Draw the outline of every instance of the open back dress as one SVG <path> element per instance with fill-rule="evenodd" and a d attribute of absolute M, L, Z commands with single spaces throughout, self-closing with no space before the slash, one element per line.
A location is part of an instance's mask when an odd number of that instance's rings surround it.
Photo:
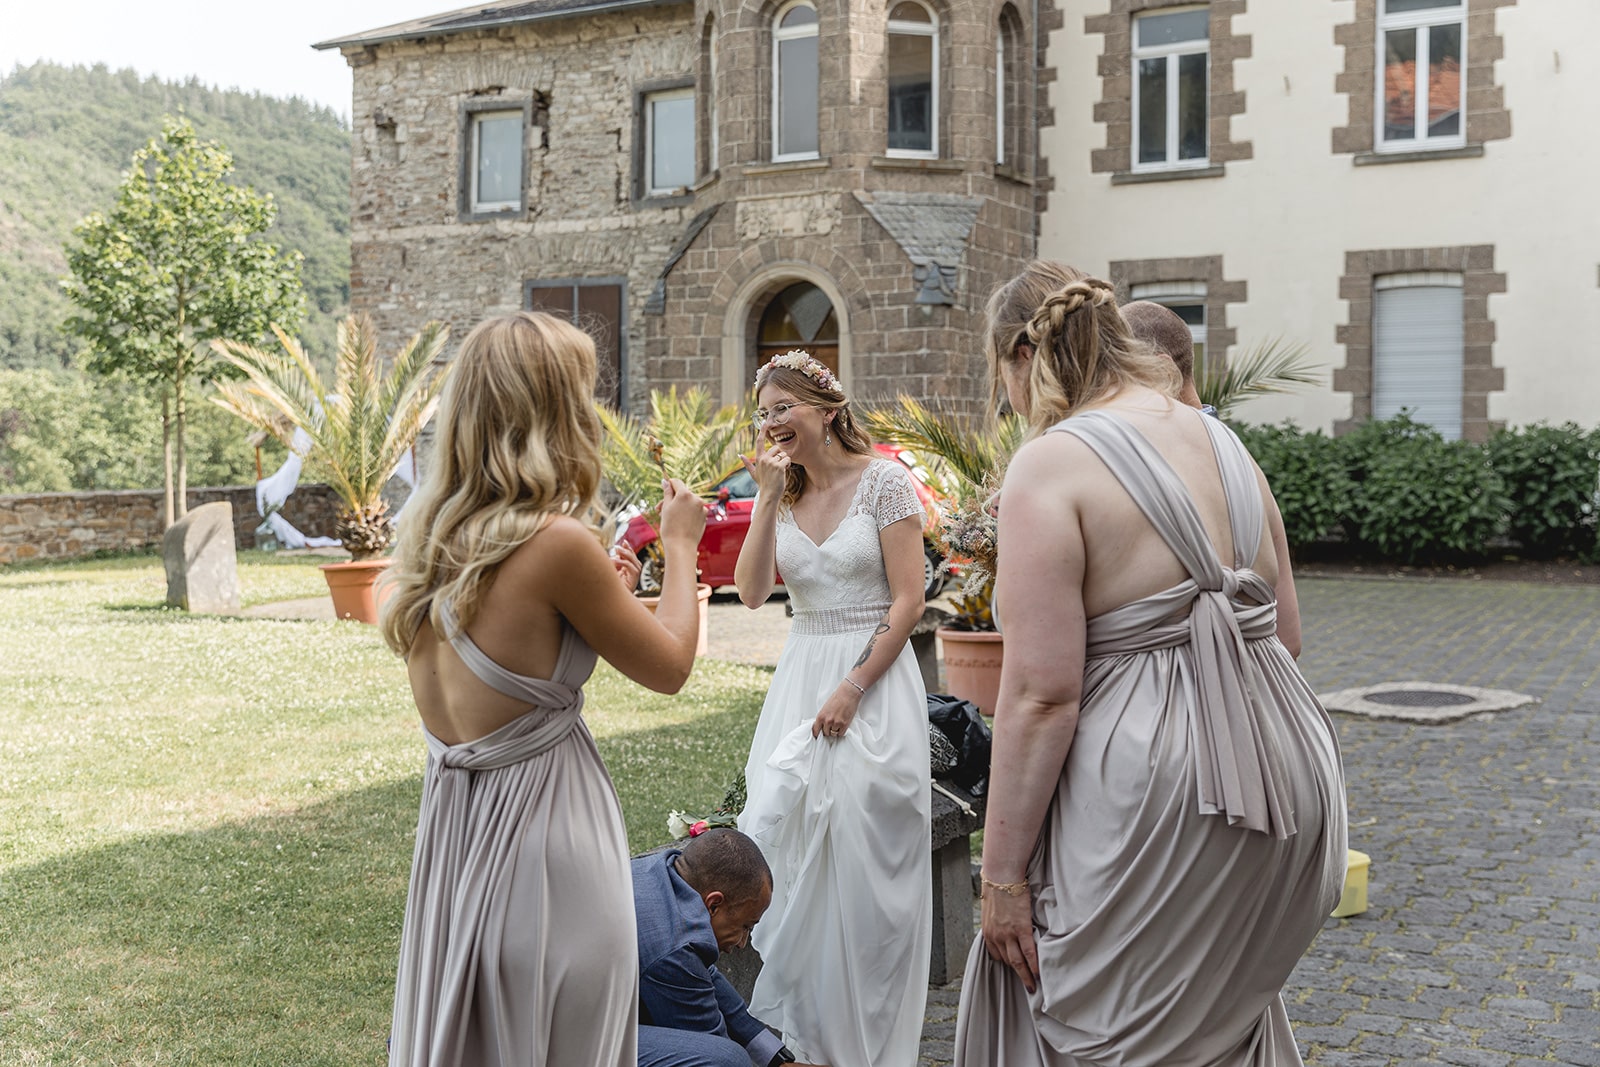
<path fill-rule="evenodd" d="M 615 790 L 583 718 L 583 684 L 595 668 L 596 653 L 565 623 L 557 664 L 550 680 L 514 674 L 483 653 L 446 610 L 449 642 L 465 664 L 489 687 L 531 705 L 527 713 L 478 740 L 450 747 L 425 730 L 428 755 L 401 945 L 389 1064 L 400 1067 L 637 1067 L 638 957 L 626 832 Z"/>
<path fill-rule="evenodd" d="M 1346 863 L 1346 808 L 1341 764 L 1333 725 L 1276 634 L 1275 590 L 1249 566 L 1263 544 L 1265 510 L 1253 464 L 1239 440 L 1218 419 L 1204 418 L 1227 497 L 1235 567 L 1222 566 L 1183 483 L 1156 449 L 1127 422 L 1106 410 L 1072 416 L 1051 429 L 1079 437 L 1103 461 L 1188 572 L 1186 581 L 1089 619 L 1079 723 L 1028 869 L 1041 976 L 1031 995 L 1010 968 L 991 959 L 979 938 L 965 971 L 955 1045 L 957 1067 L 1068 1067 L 1072 1065 L 1293 1067 L 1301 1062 L 1280 995 L 1283 985 L 1340 897 Z"/>

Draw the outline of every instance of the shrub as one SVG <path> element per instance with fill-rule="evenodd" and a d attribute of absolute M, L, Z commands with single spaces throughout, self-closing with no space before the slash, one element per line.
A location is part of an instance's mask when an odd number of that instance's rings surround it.
<path fill-rule="evenodd" d="M 1265 474 L 1280 509 L 1291 552 L 1323 538 L 1333 531 L 1350 511 L 1355 487 L 1346 470 L 1339 443 L 1319 431 L 1304 432 L 1290 421 L 1277 426 L 1238 426 L 1234 428 Z"/>
<path fill-rule="evenodd" d="M 1504 478 L 1509 499 L 1508 532 L 1528 558 L 1550 558 L 1563 555 L 1587 556 L 1595 552 L 1597 478 L 1600 474 L 1600 432 L 1585 431 L 1571 422 L 1558 426 L 1539 424 L 1495 433 L 1486 445 L 1492 467 Z"/>
<path fill-rule="evenodd" d="M 1483 447 L 1464 441 L 1447 442 L 1435 432 L 1382 426 L 1366 435 L 1352 434 L 1363 475 L 1354 494 L 1355 507 L 1349 521 L 1357 540 L 1384 557 L 1404 563 L 1458 562 L 1482 556 L 1490 539 L 1498 533 L 1509 503 L 1501 476 L 1490 466 Z M 1369 447 L 1381 440 L 1383 448 Z"/>

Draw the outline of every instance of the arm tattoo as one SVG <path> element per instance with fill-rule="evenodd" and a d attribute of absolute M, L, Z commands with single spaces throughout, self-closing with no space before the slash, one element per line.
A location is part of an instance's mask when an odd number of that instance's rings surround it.
<path fill-rule="evenodd" d="M 852 666 L 852 670 L 860 667 L 865 664 L 870 657 L 878 637 L 890 630 L 887 619 L 879 624 L 857 660 Z"/>

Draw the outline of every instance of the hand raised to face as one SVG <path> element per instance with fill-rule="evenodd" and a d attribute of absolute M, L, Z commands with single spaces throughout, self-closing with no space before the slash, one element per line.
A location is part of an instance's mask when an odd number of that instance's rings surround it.
<path fill-rule="evenodd" d="M 782 496 L 790 463 L 789 455 L 776 445 L 770 445 L 753 456 L 740 455 L 745 467 L 755 481 L 762 497 Z"/>

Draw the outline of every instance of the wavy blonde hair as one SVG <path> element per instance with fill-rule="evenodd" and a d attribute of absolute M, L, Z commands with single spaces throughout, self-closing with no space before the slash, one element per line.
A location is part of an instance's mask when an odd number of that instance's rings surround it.
<path fill-rule="evenodd" d="M 450 603 L 462 628 L 470 623 L 501 562 L 559 514 L 590 521 L 601 476 L 600 423 L 593 402 L 597 363 L 593 340 L 568 322 L 538 311 L 493 317 L 474 328 L 461 345 L 440 407 L 435 445 L 423 479 L 401 517 L 396 558 L 386 580 L 392 591 L 380 617 L 384 639 L 398 653 L 406 656 L 424 619 L 443 635 L 442 607 Z"/>
<path fill-rule="evenodd" d="M 755 391 L 758 397 L 762 388 L 770 384 L 782 389 L 806 405 L 822 410 L 836 412 L 830 432 L 847 453 L 869 455 L 873 453 L 873 440 L 856 419 L 848 399 L 841 389 L 823 386 L 816 378 L 801 371 L 768 363 L 757 372 Z M 806 475 L 803 466 L 790 465 L 786 473 L 785 488 L 782 503 L 791 507 L 802 496 L 806 486 Z"/>
<path fill-rule="evenodd" d="M 1028 437 L 1032 438 L 1060 420 L 1130 384 L 1141 384 L 1175 397 L 1182 380 L 1171 359 L 1151 345 L 1135 338 L 1118 310 L 1112 284 L 1055 261 L 1034 260 L 1018 275 L 995 291 L 987 304 L 986 354 L 990 370 L 992 410 L 996 409 L 1004 391 L 1001 367 L 1016 360 L 1018 347 L 1026 343 L 1035 349 L 1028 380 L 1030 404 Z"/>

